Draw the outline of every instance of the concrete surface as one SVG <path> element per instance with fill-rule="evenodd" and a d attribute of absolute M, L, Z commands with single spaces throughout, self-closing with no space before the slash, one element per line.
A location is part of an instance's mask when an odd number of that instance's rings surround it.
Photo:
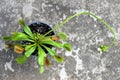
<path fill-rule="evenodd" d="M 110 43 L 113 36 L 109 30 L 104 26 L 87 15 L 83 15 L 75 18 L 66 24 L 60 29 L 57 31 L 64 31 L 69 35 L 68 40 L 72 45 L 72 51 L 70 52 L 66 52 L 63 50 L 57 50 L 58 54 L 63 55 L 66 57 L 65 62 L 61 64 L 55 63 L 51 57 L 50 58 L 52 62 L 51 67 L 47 68 L 46 69 L 45 73 L 41 75 L 39 73 L 39 67 L 37 63 L 37 58 L 33 56 L 29 58 L 29 59 L 26 63 L 22 65 L 18 65 L 15 61 L 14 58 L 20 55 L 16 54 L 11 50 L 6 51 L 4 47 L 4 43 L 0 38 L 0 80 L 120 80 L 120 26 L 120 0 L 0 0 L 0 36 L 7 35 L 8 35 L 13 31 L 17 31 L 21 29 L 17 22 L 18 18 L 24 17 L 26 21 L 26 23 L 29 23 L 33 21 L 42 21 L 47 23 L 54 27 L 56 25 L 69 16 L 79 11 L 90 11 L 94 13 L 105 20 L 108 23 L 116 30 L 117 34 L 117 40 L 115 44 L 108 52 L 104 53 L 100 53 L 98 50 L 99 45 L 105 43 L 105 44 L 109 44 Z"/>

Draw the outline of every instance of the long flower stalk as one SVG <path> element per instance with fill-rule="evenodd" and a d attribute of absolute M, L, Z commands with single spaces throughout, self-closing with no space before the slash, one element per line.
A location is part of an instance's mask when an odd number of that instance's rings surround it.
<path fill-rule="evenodd" d="M 94 14 L 90 12 L 86 12 L 88 11 L 84 12 L 80 12 L 76 13 L 69 17 L 64 20 L 64 21 L 57 25 L 51 30 L 47 32 L 44 36 L 45 36 L 51 32 L 55 30 L 56 30 L 61 27 L 75 17 L 82 15 L 86 15 L 86 14 L 91 16 L 99 21 L 103 24 L 108 28 L 109 28 L 112 33 L 114 36 L 113 40 L 112 41 L 109 45 L 105 46 L 107 45 L 101 45 L 100 47 L 103 52 L 108 51 L 108 49 L 112 47 L 114 44 L 116 40 L 116 33 L 114 29 L 102 19 L 97 16 Z"/>

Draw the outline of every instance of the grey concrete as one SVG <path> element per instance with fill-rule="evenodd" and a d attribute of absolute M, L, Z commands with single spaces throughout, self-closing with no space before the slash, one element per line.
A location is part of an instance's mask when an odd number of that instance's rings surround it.
<path fill-rule="evenodd" d="M 13 31 L 17 31 L 21 29 L 17 22 L 18 18 L 24 17 L 27 24 L 33 21 L 42 21 L 47 23 L 54 27 L 57 24 L 69 16 L 79 11 L 90 11 L 102 18 L 114 28 L 117 33 L 117 40 L 115 44 L 108 52 L 104 53 L 100 53 L 98 50 L 99 45 L 104 43 L 108 45 L 113 37 L 110 31 L 104 26 L 87 15 L 83 15 L 75 18 L 66 24 L 60 29 L 57 31 L 63 31 L 67 33 L 69 37 L 68 36 L 68 40 L 72 45 L 72 51 L 70 52 L 66 52 L 63 50 L 57 50 L 58 54 L 66 56 L 65 57 L 65 62 L 61 64 L 55 63 L 51 56 L 50 58 L 52 62 L 50 67 L 46 69 L 45 73 L 41 75 L 39 73 L 39 67 L 37 63 L 37 58 L 35 57 L 30 57 L 28 61 L 24 64 L 23 65 L 19 65 L 15 62 L 14 58 L 20 55 L 14 53 L 11 49 L 7 51 L 4 47 L 4 43 L 0 38 L 0 80 L 120 80 L 120 40 L 120 7 L 120 0 L 0 0 L 0 36 L 7 35 L 8 35 Z"/>

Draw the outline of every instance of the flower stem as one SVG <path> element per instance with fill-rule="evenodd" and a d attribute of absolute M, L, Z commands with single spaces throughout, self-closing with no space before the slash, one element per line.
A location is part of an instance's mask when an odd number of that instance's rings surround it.
<path fill-rule="evenodd" d="M 64 20 L 64 21 L 57 25 L 51 30 L 47 32 L 44 36 L 45 36 L 51 32 L 55 30 L 56 30 L 61 27 L 69 21 L 75 17 L 79 16 L 83 14 L 83 15 L 86 14 L 90 15 L 91 16 L 99 21 L 103 24 L 108 28 L 109 28 L 112 33 L 114 36 L 113 40 L 112 41 L 108 46 L 109 48 L 113 46 L 116 40 L 116 33 L 114 29 L 102 19 L 97 16 L 94 14 L 90 12 L 86 12 L 88 11 L 84 12 L 80 12 L 76 13 L 69 17 Z"/>

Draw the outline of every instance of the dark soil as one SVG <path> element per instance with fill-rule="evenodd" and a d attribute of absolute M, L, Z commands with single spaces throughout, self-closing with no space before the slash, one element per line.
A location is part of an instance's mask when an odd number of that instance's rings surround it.
<path fill-rule="evenodd" d="M 34 22 L 28 25 L 33 33 L 36 33 L 37 32 L 44 35 L 45 33 L 53 29 L 48 25 L 44 23 L 38 22 Z M 56 35 L 55 34 L 53 30 L 52 32 L 47 35 L 48 36 Z M 37 50 L 37 48 L 32 55 L 37 55 L 38 51 Z M 48 51 L 44 48 L 41 46 L 44 50 L 47 55 Z M 46 46 L 50 48 L 52 48 L 52 46 L 47 44 Z M 24 42 L 25 44 L 30 42 Z"/>
<path fill-rule="evenodd" d="M 52 29 L 50 26 L 44 23 L 39 22 L 36 22 L 32 23 L 28 25 L 32 31 L 34 33 L 39 32 L 40 34 L 44 34 Z M 50 36 L 55 34 L 56 33 L 52 32 L 47 35 L 48 36 Z"/>

